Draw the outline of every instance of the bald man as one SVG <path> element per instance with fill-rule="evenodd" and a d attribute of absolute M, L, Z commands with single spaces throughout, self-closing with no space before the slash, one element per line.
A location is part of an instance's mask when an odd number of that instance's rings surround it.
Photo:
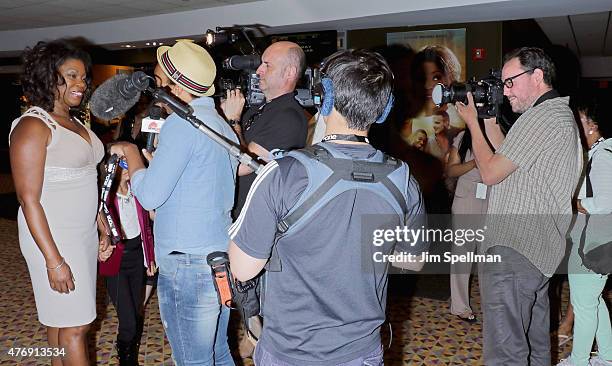
<path fill-rule="evenodd" d="M 227 99 L 221 106 L 226 117 L 230 121 L 244 146 L 253 154 L 262 158 L 265 163 L 270 159 L 270 152 L 278 149 L 286 151 L 305 147 L 307 137 L 307 119 L 304 111 L 294 97 L 296 85 L 304 73 L 306 62 L 304 52 L 296 43 L 285 41 L 279 41 L 269 46 L 262 55 L 262 62 L 256 71 L 260 78 L 259 86 L 266 98 L 266 103 L 258 107 L 251 107 L 242 116 L 242 108 L 244 104 L 244 98 L 239 90 L 228 91 Z M 255 178 L 252 170 L 246 166 L 241 165 L 238 171 L 239 179 L 235 205 L 232 216 L 236 219 L 246 203 L 247 194 Z"/>

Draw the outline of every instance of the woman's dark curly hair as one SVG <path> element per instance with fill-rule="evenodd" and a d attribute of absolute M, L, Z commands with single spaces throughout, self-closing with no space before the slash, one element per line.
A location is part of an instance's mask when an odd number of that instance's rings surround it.
<path fill-rule="evenodd" d="M 47 42 L 40 41 L 32 48 L 26 48 L 23 53 L 24 73 L 22 79 L 22 87 L 29 104 L 40 107 L 50 112 L 53 110 L 55 94 L 58 86 L 62 85 L 66 82 L 63 77 L 59 72 L 59 68 L 66 60 L 73 59 L 82 61 L 85 66 L 87 90 L 83 95 L 87 96 L 91 83 L 91 60 L 89 55 L 85 52 L 75 47 L 63 39 Z M 86 101 L 87 97 L 83 97 L 82 104 Z"/>

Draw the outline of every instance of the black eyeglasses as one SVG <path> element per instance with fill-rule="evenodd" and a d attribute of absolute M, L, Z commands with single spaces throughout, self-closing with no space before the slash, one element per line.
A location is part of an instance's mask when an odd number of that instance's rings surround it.
<path fill-rule="evenodd" d="M 532 72 L 536 69 L 534 68 L 527 70 L 511 77 L 507 78 L 503 81 L 504 86 L 509 89 L 513 87 L 513 80 L 527 73 Z"/>

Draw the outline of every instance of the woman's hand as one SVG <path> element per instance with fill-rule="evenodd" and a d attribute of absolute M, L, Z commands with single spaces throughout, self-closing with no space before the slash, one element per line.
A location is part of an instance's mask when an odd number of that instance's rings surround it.
<path fill-rule="evenodd" d="M 110 237 L 108 234 L 102 233 L 99 238 L 99 251 L 105 251 L 110 247 L 112 246 Z"/>
<path fill-rule="evenodd" d="M 47 271 L 49 283 L 51 288 L 55 291 L 62 293 L 67 294 L 75 289 L 74 278 L 68 264 L 63 257 L 62 261 L 54 267 L 47 267 Z"/>
<path fill-rule="evenodd" d="M 146 271 L 147 276 L 151 277 L 154 276 L 157 271 L 158 266 L 157 268 L 155 261 L 151 261 Z"/>
<path fill-rule="evenodd" d="M 100 262 L 104 262 L 109 259 L 113 252 L 115 247 L 109 245 L 106 249 L 102 249 L 102 247 L 99 248 L 98 255 L 98 259 Z"/>
<path fill-rule="evenodd" d="M 106 234 L 102 234 L 99 239 L 98 260 L 101 262 L 105 262 L 112 254 L 114 250 L 114 246 L 112 245 L 111 244 L 110 236 Z"/>

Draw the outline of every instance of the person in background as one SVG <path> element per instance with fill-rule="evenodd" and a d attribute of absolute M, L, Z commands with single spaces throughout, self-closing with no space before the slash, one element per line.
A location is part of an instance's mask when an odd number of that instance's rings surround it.
<path fill-rule="evenodd" d="M 147 277 L 153 277 L 157 270 L 154 258 L 154 245 L 149 212 L 144 209 L 132 193 L 129 183 L 129 176 L 127 168 L 119 166 L 117 170 L 116 184 L 108 196 L 107 205 L 116 225 L 120 230 L 122 241 L 118 243 L 109 258 L 99 258 L 103 260 L 99 265 L 99 273 L 106 277 L 107 290 L 118 316 L 118 332 L 116 346 L 121 366 L 129 366 L 138 365 L 138 354 L 144 321 L 143 316 L 143 308 L 145 291 L 145 271 Z"/>
<path fill-rule="evenodd" d="M 265 161 L 270 160 L 270 152 L 276 149 L 287 151 L 304 147 L 307 141 L 308 123 L 304 110 L 295 99 L 295 89 L 298 82 L 303 75 L 306 65 L 306 60 L 304 52 L 298 44 L 286 41 L 279 41 L 267 47 L 262 56 L 262 62 L 256 71 L 260 78 L 260 87 L 266 98 L 265 104 L 258 106 L 253 106 L 243 113 L 244 98 L 239 90 L 228 91 L 226 100 L 220 105 L 226 117 L 240 138 L 241 142 L 251 154 L 261 157 Z M 234 219 L 238 216 L 247 199 L 247 194 L 256 176 L 248 166 L 240 165 L 238 171 L 239 179 L 235 206 L 233 210 Z"/>
<path fill-rule="evenodd" d="M 17 215 L 20 247 L 27 264 L 33 289 L 39 321 L 46 327 L 49 346 L 59 351 L 51 359 L 52 366 L 88 365 L 87 333 L 96 315 L 96 275 L 98 254 L 105 255 L 110 251 L 108 236 L 103 234 L 99 242 L 96 228 L 98 200 L 97 171 L 96 166 L 104 156 L 103 145 L 93 132 L 71 116 L 71 109 L 79 107 L 90 86 L 91 66 L 89 55 L 61 40 L 39 43 L 23 52 L 24 72 L 22 82 L 24 93 L 31 107 L 20 117 L 13 121 L 9 138 L 11 168 L 20 207 Z M 98 227 L 102 231 L 101 221 Z"/>
<path fill-rule="evenodd" d="M 288 151 L 294 149 L 302 148 L 306 145 L 308 136 L 308 121 L 305 111 L 295 99 L 295 87 L 303 75 L 306 67 L 306 57 L 301 47 L 296 43 L 285 41 L 278 41 L 267 47 L 262 55 L 261 63 L 256 72 L 260 79 L 259 86 L 266 99 L 264 105 L 251 107 L 243 113 L 243 109 L 245 102 L 243 95 L 238 89 L 227 92 L 227 98 L 221 105 L 224 115 L 238 136 L 242 144 L 250 154 L 257 156 L 260 162 L 265 163 L 272 159 L 271 152 L 277 150 Z M 256 177 L 252 170 L 248 166 L 241 164 L 238 169 L 238 178 L 235 203 L 232 213 L 234 220 L 238 217 L 247 200 L 247 194 Z M 244 337 L 239 347 L 240 357 L 250 357 L 254 351 L 253 343 L 248 337 Z M 258 329 L 262 326 L 259 317 L 253 317 L 249 321 L 252 329 Z"/>
<path fill-rule="evenodd" d="M 609 228 L 612 209 L 612 116 L 608 100 L 603 98 L 581 98 L 573 107 L 579 119 L 588 149 L 588 162 L 586 166 L 585 178 L 581 185 L 576 204 L 578 215 L 570 235 L 573 243 L 568 264 L 568 275 L 570 286 L 570 298 L 574 314 L 574 339 L 570 356 L 560 362 L 557 366 L 612 366 L 612 330 L 609 311 L 602 293 L 605 287 L 608 276 L 593 272 L 583 264 L 578 251 L 583 231 L 586 235 L 584 251 L 586 253 L 599 245 L 610 241 L 612 232 Z M 594 339 L 597 343 L 598 355 L 590 357 L 591 350 Z M 585 218 L 589 214 L 588 228 Z M 589 181 L 591 186 L 589 191 Z"/>
<path fill-rule="evenodd" d="M 466 129 L 457 135 L 449 152 L 449 156 L 445 172 L 447 177 L 457 179 L 451 211 L 452 213 L 453 226 L 455 230 L 480 229 L 484 224 L 483 216 L 487 213 L 488 191 L 487 186 L 483 184 L 472 150 L 470 129 Z M 470 305 L 469 285 L 472 266 L 472 262 L 459 262 L 451 264 L 450 284 L 451 292 L 451 298 L 450 313 L 469 323 L 475 323 L 477 319 Z M 488 119 L 486 127 L 486 134 L 489 141 L 495 141 L 493 148 L 498 148 L 503 140 L 503 135 L 497 124 Z M 476 242 L 467 242 L 461 244 L 453 243 L 452 250 L 452 255 L 463 255 L 476 250 Z"/>

